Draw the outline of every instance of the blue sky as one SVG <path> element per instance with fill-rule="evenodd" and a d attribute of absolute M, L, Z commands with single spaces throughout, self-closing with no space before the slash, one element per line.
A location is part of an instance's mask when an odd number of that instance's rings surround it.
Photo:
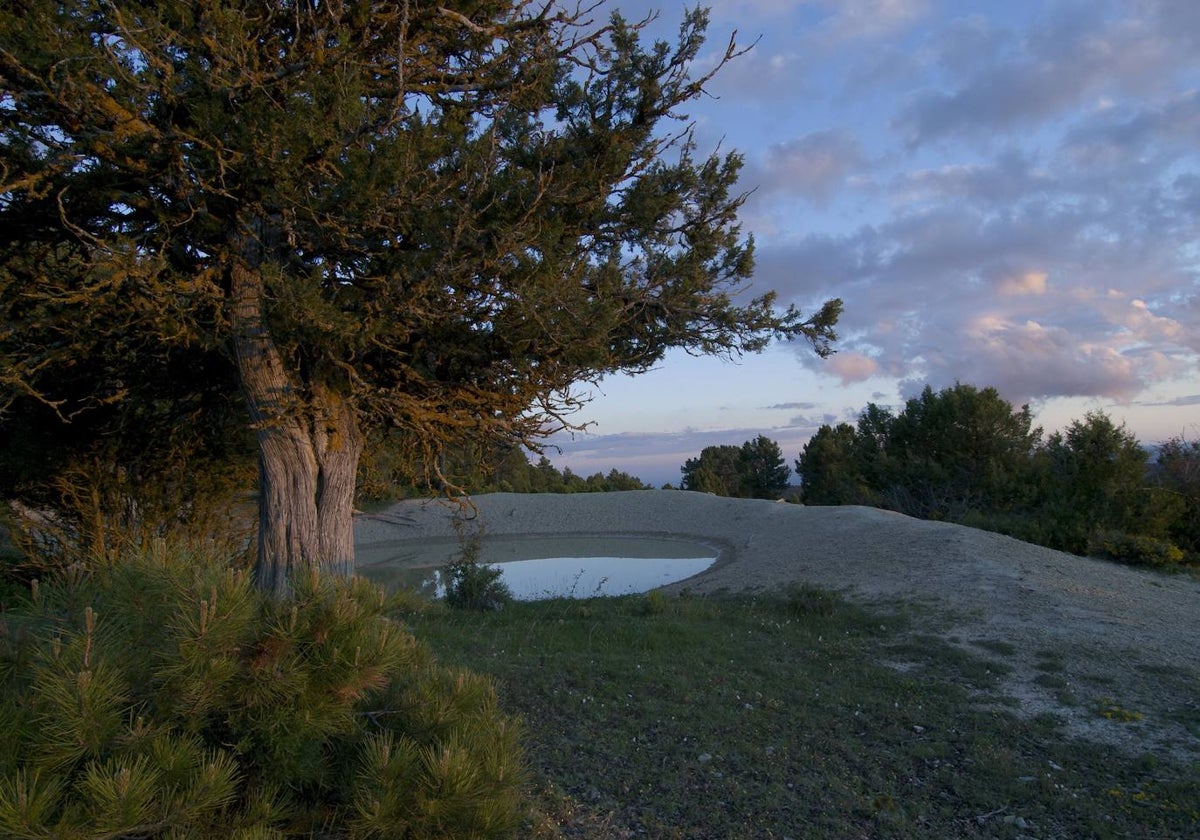
<path fill-rule="evenodd" d="M 725 68 L 690 111 L 701 150 L 735 149 L 745 155 L 743 229 L 756 240 L 755 293 L 771 289 L 807 311 L 831 296 L 845 301 L 836 356 L 820 361 L 804 346 L 780 345 L 734 362 L 672 354 L 656 370 L 635 378 L 614 376 L 581 391 L 593 398 L 575 420 L 589 424 L 588 432 L 555 436 L 551 460 L 584 475 L 616 467 L 658 484 L 679 481 L 679 467 L 704 447 L 766 435 L 779 442 L 790 463 L 820 424 L 854 420 L 868 402 L 897 407 L 928 384 L 937 389 L 959 382 L 995 386 L 1014 406 L 1028 403 L 1047 432 L 1061 428 L 1090 410 L 1103 409 L 1148 443 L 1176 435 L 1200 439 L 1200 3 L 1195 0 L 735 0 L 713 4 L 709 43 L 715 55 L 732 34 L 754 49 Z M 632 20 L 661 9 L 652 31 L 667 38 L 677 29 L 683 4 L 626 0 L 613 4 Z"/>

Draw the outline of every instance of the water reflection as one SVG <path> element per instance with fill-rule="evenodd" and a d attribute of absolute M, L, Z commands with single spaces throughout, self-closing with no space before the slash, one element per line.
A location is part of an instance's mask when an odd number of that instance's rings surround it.
<path fill-rule="evenodd" d="M 583 598 L 643 592 L 696 575 L 714 563 L 719 552 L 712 546 L 684 539 L 652 537 L 617 537 L 570 536 L 564 537 L 488 537 L 479 542 L 479 561 L 502 569 L 503 579 L 517 599 L 528 600 L 555 597 Z M 462 555 L 463 543 L 454 539 L 425 539 L 363 545 L 358 546 L 358 572 L 391 589 L 410 588 L 437 598 L 442 592 L 438 569 Z"/>
<path fill-rule="evenodd" d="M 711 556 L 691 558 L 571 557 L 540 558 L 495 564 L 502 572 L 502 579 L 517 600 L 534 600 L 557 597 L 582 598 L 640 593 L 693 576 L 712 565 L 716 558 Z"/>

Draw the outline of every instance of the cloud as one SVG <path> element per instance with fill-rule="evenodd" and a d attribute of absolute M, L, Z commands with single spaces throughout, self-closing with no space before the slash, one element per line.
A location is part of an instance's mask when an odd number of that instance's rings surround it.
<path fill-rule="evenodd" d="M 843 131 L 824 130 L 809 133 L 786 142 L 770 146 L 760 171 L 748 173 L 748 179 L 760 184 L 764 195 L 783 192 L 805 198 L 820 206 L 826 204 L 832 192 L 843 186 L 849 174 L 862 170 L 866 165 L 866 160 L 858 141 L 853 135 Z"/>
<path fill-rule="evenodd" d="M 801 410 L 808 411 L 817 408 L 819 404 L 811 402 L 788 402 L 786 403 L 780 403 L 764 406 L 764 410 Z"/>
<path fill-rule="evenodd" d="M 833 9 L 834 13 L 824 20 L 817 30 L 817 38 L 826 43 L 839 44 L 848 41 L 877 40 L 893 36 L 910 28 L 926 16 L 930 9 L 930 0 L 823 0 L 818 5 Z"/>
<path fill-rule="evenodd" d="M 1025 271 L 1018 273 L 1005 273 L 998 278 L 996 285 L 998 293 L 1005 296 L 1014 295 L 1045 295 L 1047 291 L 1048 274 L 1044 271 Z"/>
<path fill-rule="evenodd" d="M 959 381 L 996 386 L 1009 399 L 1022 402 L 1035 397 L 1098 395 L 1126 401 L 1151 384 L 1193 368 L 1200 359 L 1200 273 L 1195 264 L 1194 225 L 1177 188 L 1112 182 L 1106 191 L 1089 177 L 1036 176 L 1032 173 L 1055 168 L 1029 160 L 1016 168 L 1030 189 L 1010 198 L 983 187 L 1013 163 L 976 164 L 959 172 L 925 170 L 924 178 L 899 178 L 897 190 L 923 182 L 925 200 L 914 207 L 901 205 L 888 219 L 841 236 L 815 235 L 760 248 L 758 285 L 779 289 L 784 298 L 804 303 L 836 294 L 846 302 L 837 355 L 821 363 L 801 351 L 801 362 L 848 384 L 876 376 L 895 377 L 918 390 L 925 382 L 941 388 Z"/>
<path fill-rule="evenodd" d="M 1200 405 L 1200 393 L 1178 397 L 1170 400 L 1150 402 L 1140 401 L 1136 404 L 1146 406 L 1164 406 L 1185 407 L 1195 405 Z"/>
<path fill-rule="evenodd" d="M 776 442 L 787 460 L 793 458 L 821 425 L 831 422 L 830 415 L 824 414 L 818 417 L 794 417 L 785 425 L 764 428 L 742 427 L 654 433 L 628 433 L 608 435 L 577 434 L 573 435 L 561 434 L 553 436 L 550 441 L 559 451 L 549 450 L 546 456 L 558 466 L 568 466 L 576 473 L 585 477 L 599 471 L 622 470 L 653 484 L 679 483 L 681 466 L 690 458 L 697 457 L 705 447 L 719 445 L 739 445 L 762 434 Z"/>
<path fill-rule="evenodd" d="M 827 361 L 828 372 L 837 377 L 845 384 L 863 381 L 877 375 L 880 370 L 878 362 L 874 359 L 857 352 L 850 352 L 846 353 L 838 353 Z"/>
<path fill-rule="evenodd" d="M 1158 164 L 1164 154 L 1173 157 L 1191 150 L 1200 131 L 1200 91 L 1190 90 L 1161 102 L 1134 107 L 1114 105 L 1096 112 L 1074 124 L 1064 135 L 1063 150 L 1067 160 L 1076 168 L 1109 170 Z"/>
<path fill-rule="evenodd" d="M 1099 3 L 1085 15 L 1072 5 L 1052 10 L 1026 32 L 1017 34 L 980 23 L 959 22 L 934 34 L 928 48 L 942 74 L 940 82 L 912 92 L 893 118 L 892 127 L 913 147 L 956 134 L 977 137 L 1012 131 L 1043 121 L 1062 118 L 1088 103 L 1126 94 L 1142 97 L 1166 90 L 1189 59 L 1178 37 L 1141 16 L 1112 14 L 1113 4 Z M 963 48 L 963 33 L 969 33 L 970 54 Z"/>

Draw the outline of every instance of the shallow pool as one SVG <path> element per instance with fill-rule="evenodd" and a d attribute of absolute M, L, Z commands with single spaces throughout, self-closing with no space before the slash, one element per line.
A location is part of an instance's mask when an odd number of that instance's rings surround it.
<path fill-rule="evenodd" d="M 502 569 L 503 580 L 517 599 L 528 600 L 556 597 L 581 598 L 639 593 L 692 577 L 712 565 L 720 552 L 711 545 L 683 539 L 633 536 L 601 537 L 583 535 L 551 537 L 487 537 L 479 543 L 479 561 Z M 429 539 L 358 546 L 358 572 L 391 588 L 404 587 L 422 590 L 433 596 L 441 593 L 437 569 L 462 555 L 462 543 L 454 539 Z"/>
<path fill-rule="evenodd" d="M 688 578 L 711 566 L 716 557 L 676 558 L 636 558 L 615 556 L 599 557 L 561 557 L 539 558 L 495 564 L 502 572 L 501 580 L 508 586 L 514 598 L 521 600 L 534 600 L 557 597 L 582 598 L 640 593 Z"/>

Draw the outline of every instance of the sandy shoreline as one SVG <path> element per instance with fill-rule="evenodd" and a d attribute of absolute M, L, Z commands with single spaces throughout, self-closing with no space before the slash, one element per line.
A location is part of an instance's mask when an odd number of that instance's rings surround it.
<path fill-rule="evenodd" d="M 1200 581 L 1188 575 L 1168 575 L 1065 554 L 979 530 L 862 507 L 819 508 L 678 491 L 652 490 L 597 494 L 489 494 L 474 498 L 474 511 L 464 513 L 443 502 L 413 499 L 356 519 L 356 539 L 361 563 L 420 541 L 456 539 L 455 518 L 462 518 L 468 531 L 480 529 L 485 540 L 528 535 L 555 537 L 584 550 L 589 542 L 627 535 L 698 541 L 719 549 L 718 561 L 702 574 L 665 588 L 668 593 L 771 592 L 799 582 L 844 592 L 856 601 L 901 600 L 931 604 L 953 614 L 955 642 L 1002 641 L 1017 648 L 1009 688 L 1031 712 L 1051 711 L 1064 716 L 1081 731 L 1098 729 L 1085 711 L 1063 708 L 1036 685 L 1035 652 L 1059 651 L 1075 664 L 1081 680 L 1100 667 L 1106 674 L 1095 690 L 1118 694 L 1128 708 L 1149 707 L 1166 695 L 1155 687 L 1154 672 L 1200 676 Z M 1145 716 L 1163 748 L 1200 753 L 1198 738 L 1176 726 L 1153 727 L 1172 715 Z M 1121 735 L 1136 734 L 1138 727 L 1126 727 Z"/>

